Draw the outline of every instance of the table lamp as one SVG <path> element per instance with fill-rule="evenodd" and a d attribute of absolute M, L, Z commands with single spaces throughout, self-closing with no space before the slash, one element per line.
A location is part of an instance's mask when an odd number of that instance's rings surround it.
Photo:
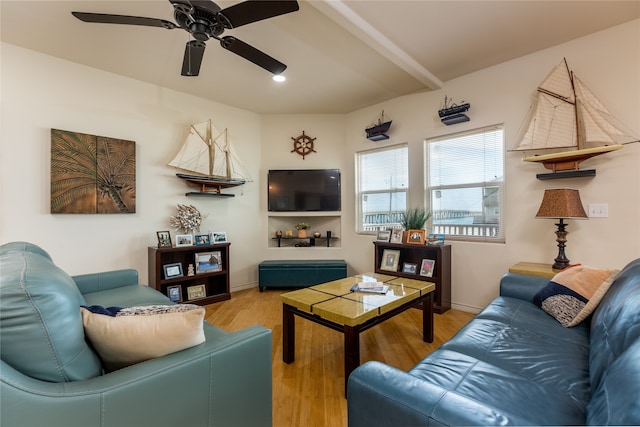
<path fill-rule="evenodd" d="M 568 233 L 565 229 L 566 225 L 563 220 L 569 218 L 587 218 L 587 215 L 583 208 L 578 189 L 558 188 L 556 189 L 546 189 L 539 209 L 535 218 L 552 218 L 559 219 L 559 223 L 555 224 L 558 228 L 556 232 L 559 251 L 558 255 L 552 267 L 554 269 L 564 269 L 570 265 L 565 253 L 566 236 Z"/>

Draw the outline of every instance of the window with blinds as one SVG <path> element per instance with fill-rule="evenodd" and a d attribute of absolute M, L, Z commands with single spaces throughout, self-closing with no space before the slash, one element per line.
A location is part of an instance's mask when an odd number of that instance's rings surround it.
<path fill-rule="evenodd" d="M 481 129 L 425 140 L 425 159 L 426 171 L 425 200 L 429 201 L 432 214 L 432 233 L 445 234 L 448 239 L 477 241 L 504 242 L 504 132 L 502 124 Z"/>
<path fill-rule="evenodd" d="M 370 150 L 356 153 L 357 202 L 356 207 L 357 223 L 357 232 L 370 232 L 392 228 L 400 228 L 400 215 L 406 208 L 407 194 L 409 186 L 408 165 L 408 144 L 403 144 L 374 150 Z"/>

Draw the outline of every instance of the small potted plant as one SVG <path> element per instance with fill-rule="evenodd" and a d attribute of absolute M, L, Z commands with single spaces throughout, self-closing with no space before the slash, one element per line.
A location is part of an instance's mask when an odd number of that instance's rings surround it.
<path fill-rule="evenodd" d="M 423 208 L 418 207 L 414 207 L 406 210 L 405 212 L 401 214 L 401 224 L 404 229 L 402 242 L 406 242 L 407 238 L 407 234 L 408 230 L 419 230 L 424 229 L 426 223 L 431 216 L 431 212 L 427 211 Z"/>
<path fill-rule="evenodd" d="M 307 230 L 310 229 L 310 224 L 305 222 L 300 222 L 295 226 L 298 231 L 298 237 L 301 238 L 306 238 L 307 236 Z"/>

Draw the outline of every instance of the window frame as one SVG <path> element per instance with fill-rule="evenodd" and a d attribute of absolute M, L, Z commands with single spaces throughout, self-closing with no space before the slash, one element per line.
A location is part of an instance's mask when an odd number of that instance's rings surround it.
<path fill-rule="evenodd" d="M 505 226 L 505 162 L 506 149 L 505 144 L 505 125 L 501 123 L 425 139 L 423 145 L 424 157 L 424 191 L 423 196 L 428 209 L 431 210 L 432 198 L 432 192 L 445 190 L 468 189 L 478 188 L 482 189 L 483 199 L 490 196 L 484 196 L 488 189 L 497 188 L 498 203 L 497 224 L 497 233 L 494 234 L 494 228 L 489 223 L 477 224 L 434 224 L 434 217 L 433 213 L 429 220 L 429 226 L 433 233 L 445 234 L 445 239 L 456 241 L 497 243 L 505 243 L 506 239 Z M 480 180 L 462 184 L 429 185 L 431 165 L 429 155 L 429 144 L 436 143 L 441 143 L 469 135 L 478 135 L 496 130 L 501 130 L 501 155 L 494 157 L 501 162 L 502 177 L 499 181 Z M 449 234 L 447 229 L 456 228 L 466 230 L 462 233 Z M 487 212 L 483 202 L 483 216 Z"/>
<path fill-rule="evenodd" d="M 354 161 L 355 165 L 355 231 L 357 234 L 376 235 L 378 230 L 385 229 L 400 228 L 397 226 L 389 226 L 389 224 L 396 224 L 387 222 L 376 225 L 372 225 L 373 229 L 365 229 L 364 219 L 363 196 L 374 194 L 397 194 L 404 193 L 405 207 L 399 211 L 404 211 L 408 202 L 410 184 L 409 163 L 409 143 L 404 143 L 396 144 L 377 148 L 364 150 L 356 152 Z M 398 150 L 400 149 L 406 150 L 406 163 L 405 167 L 407 175 L 406 186 L 401 188 L 397 187 L 390 189 L 380 189 L 361 191 L 362 180 L 361 161 L 361 156 L 371 153 Z"/>

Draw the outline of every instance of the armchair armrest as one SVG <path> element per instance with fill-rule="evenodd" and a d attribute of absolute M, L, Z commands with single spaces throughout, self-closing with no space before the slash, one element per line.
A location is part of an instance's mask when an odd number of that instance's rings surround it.
<path fill-rule="evenodd" d="M 72 277 L 81 293 L 84 294 L 112 289 L 120 287 L 138 284 L 138 272 L 134 269 L 124 269 L 122 270 L 117 270 L 73 276 Z"/>
<path fill-rule="evenodd" d="M 138 364 L 88 380 L 66 383 L 50 383 L 28 378 L 2 361 L 0 391 L 2 411 L 0 422 L 3 426 L 41 425 L 77 427 L 84 426 L 121 427 L 151 425 L 158 427 L 182 425 L 207 426 L 271 426 L 272 414 L 271 353 L 271 330 L 256 325 L 234 333 L 226 333 L 205 324 L 206 343 L 188 349 Z"/>
<path fill-rule="evenodd" d="M 379 362 L 367 362 L 352 372 L 348 381 L 348 427 L 426 426 L 431 425 L 453 426 L 466 425 L 525 425 L 529 423 L 512 414 L 505 413 L 499 409 L 484 404 L 410 374 Z"/>
<path fill-rule="evenodd" d="M 516 298 L 531 302 L 535 294 L 543 288 L 551 279 L 538 276 L 528 275 L 513 273 L 507 273 L 502 278 L 500 282 L 500 296 Z"/>

